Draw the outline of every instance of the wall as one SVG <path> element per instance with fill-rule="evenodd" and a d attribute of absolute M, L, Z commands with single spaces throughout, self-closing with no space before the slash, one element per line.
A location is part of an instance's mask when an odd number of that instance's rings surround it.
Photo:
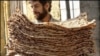
<path fill-rule="evenodd" d="M 0 48 L 1 46 L 1 51 L 0 49 L 1 53 L 0 51 L 1 55 L 0 56 L 5 56 L 6 52 L 6 49 L 4 48 L 6 44 L 7 36 L 8 35 L 6 22 L 8 19 L 9 15 L 8 11 L 9 13 L 9 1 L 1 1 L 0 4 L 1 9 L 0 7 L 1 13 L 0 11 L 1 15 L 1 19 L 0 17 L 1 21 L 1 43 L 0 41 L 1 44 Z"/>
<path fill-rule="evenodd" d="M 1 53 L 0 51 L 1 55 L 2 56 L 4 56 L 5 52 L 4 46 L 5 44 L 5 30 L 4 19 L 4 15 L 3 17 L 4 13 L 3 14 L 4 11 L 3 2 L 0 2 L 2 10 L 1 8 L 1 19 L 0 17 L 1 23 L 1 40 L 0 38 L 1 42 L 0 41 L 1 45 L 1 51 L 0 49 Z"/>
<path fill-rule="evenodd" d="M 88 16 L 88 18 L 89 20 L 96 19 L 96 24 L 97 24 L 95 29 L 94 32 L 93 37 L 95 41 L 96 51 L 96 55 L 94 56 L 100 56 L 99 52 L 100 54 L 100 41 L 99 43 L 100 39 L 100 11 L 99 7 L 100 9 L 99 2 L 100 1 L 80 1 L 81 14 L 83 12 L 87 12 Z"/>

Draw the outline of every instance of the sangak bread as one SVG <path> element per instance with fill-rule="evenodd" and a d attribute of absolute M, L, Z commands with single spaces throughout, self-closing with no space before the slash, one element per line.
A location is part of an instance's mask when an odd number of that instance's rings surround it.
<path fill-rule="evenodd" d="M 28 20 L 28 19 L 24 14 L 17 12 L 16 13 L 12 15 L 9 19 L 8 23 L 8 27 L 10 32 L 9 34 L 10 34 L 9 40 L 7 44 L 7 49 L 9 50 L 13 50 L 13 51 L 9 53 L 9 51 L 8 51 L 9 55 L 7 56 L 15 56 L 13 55 L 19 54 L 21 56 L 89 56 L 93 54 L 94 52 L 95 54 L 94 49 L 94 44 L 93 40 L 91 36 L 92 32 L 91 29 L 92 31 L 95 27 L 95 23 L 94 20 L 89 22 L 88 20 L 87 22 L 87 17 L 86 17 L 87 15 L 86 14 L 82 14 L 73 20 L 69 20 L 64 22 L 53 22 L 49 23 L 47 22 L 39 24 L 36 24 Z"/>

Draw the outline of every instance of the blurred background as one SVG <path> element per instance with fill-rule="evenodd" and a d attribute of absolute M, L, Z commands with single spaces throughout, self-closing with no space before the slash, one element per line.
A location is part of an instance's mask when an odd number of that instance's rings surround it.
<path fill-rule="evenodd" d="M 54 18 L 58 20 L 63 21 L 70 19 L 73 19 L 79 15 L 81 14 L 79 13 L 87 12 L 88 16 L 88 20 L 96 19 L 96 23 L 97 25 L 94 31 L 94 34 L 92 35 L 95 41 L 96 51 L 96 55 L 94 56 L 100 56 L 100 34 L 99 36 L 100 32 L 100 2 L 99 0 L 93 1 L 82 1 L 76 0 L 78 1 L 72 0 L 70 1 L 66 0 L 68 1 L 62 0 L 64 1 L 60 0 L 56 0 L 58 1 L 52 1 L 52 8 L 50 13 L 51 13 Z M 33 21 L 35 20 L 33 15 L 31 7 L 29 3 L 29 1 L 25 1 L 26 0 L 22 1 L 0 1 L 0 5 L 1 9 L 0 14 L 1 12 L 1 19 L 0 17 L 1 21 L 1 43 L 0 41 L 1 45 L 1 49 L 0 52 L 1 56 L 5 56 L 6 52 L 6 49 L 4 49 L 5 44 L 6 46 L 7 38 L 9 37 L 8 32 L 7 25 L 7 21 L 12 14 L 13 14 L 17 7 L 18 8 L 19 8 L 21 12 L 25 14 L 30 19 L 28 20 Z"/>

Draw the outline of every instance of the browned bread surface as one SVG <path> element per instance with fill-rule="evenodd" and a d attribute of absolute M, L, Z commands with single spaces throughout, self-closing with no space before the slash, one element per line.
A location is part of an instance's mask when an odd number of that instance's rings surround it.
<path fill-rule="evenodd" d="M 9 32 L 10 35 L 8 43 L 8 48 L 6 49 L 11 50 L 15 50 L 13 51 L 17 54 L 20 54 L 22 56 L 88 56 L 94 53 L 95 53 L 94 50 L 94 44 L 93 40 L 91 36 L 92 32 L 91 29 L 92 31 L 95 27 L 95 20 L 94 20 L 90 22 L 87 21 L 87 19 L 86 14 L 81 14 L 80 16 L 73 20 L 69 20 L 64 22 L 52 22 L 50 23 L 46 22 L 41 24 L 37 24 L 33 23 L 30 21 L 28 19 L 25 15 L 18 12 L 16 12 L 16 13 L 12 15 L 9 19 L 8 24 L 8 26 L 10 33 Z M 8 56 L 10 56 L 9 54 Z"/>

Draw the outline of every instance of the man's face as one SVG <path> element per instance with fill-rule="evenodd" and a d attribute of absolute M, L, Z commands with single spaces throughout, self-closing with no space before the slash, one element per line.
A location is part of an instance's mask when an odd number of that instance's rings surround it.
<path fill-rule="evenodd" d="M 47 14 L 48 13 L 44 6 L 38 1 L 35 1 L 31 3 L 31 8 L 32 6 L 33 12 L 34 14 L 36 19 L 41 21 Z"/>

